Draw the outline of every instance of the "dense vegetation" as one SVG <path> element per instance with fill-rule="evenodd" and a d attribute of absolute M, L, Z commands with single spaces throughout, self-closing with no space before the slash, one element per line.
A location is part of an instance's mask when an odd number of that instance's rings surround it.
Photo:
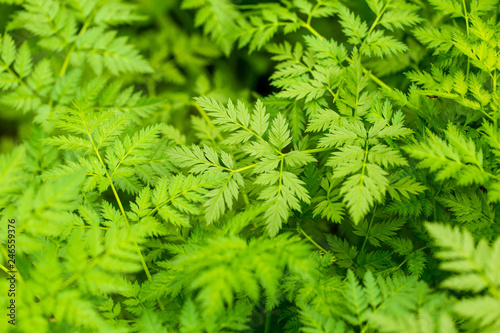
<path fill-rule="evenodd" d="M 16 271 L 16 325 L 7 321 L 9 279 L 2 273 L 0 332 L 328 332 L 500 332 L 500 129 L 500 29 L 498 0 L 285 0 L 277 1 L 223 0 L 0 0 L 0 192 L 1 270 Z M 9 227 L 15 223 L 15 256 L 11 252 Z"/>

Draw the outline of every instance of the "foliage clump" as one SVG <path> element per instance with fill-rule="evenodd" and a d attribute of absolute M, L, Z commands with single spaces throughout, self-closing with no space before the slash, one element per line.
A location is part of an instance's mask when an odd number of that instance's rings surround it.
<path fill-rule="evenodd" d="M 215 0 L 159 1 L 37 0 L 0 0 L 0 114 L 5 135 L 0 138 L 1 269 L 7 273 L 12 262 L 17 273 L 16 326 L 0 321 L 1 332 L 95 332 L 427 332 L 500 332 L 500 135 L 498 124 L 500 116 L 500 29 L 497 0 L 373 0 L 359 1 L 321 0 L 245 1 Z M 16 254 L 9 256 L 7 234 L 14 219 Z M 2 291 L 0 303 L 5 310 L 11 299 Z M 1 279 L 2 290 L 8 290 L 8 280 Z"/>

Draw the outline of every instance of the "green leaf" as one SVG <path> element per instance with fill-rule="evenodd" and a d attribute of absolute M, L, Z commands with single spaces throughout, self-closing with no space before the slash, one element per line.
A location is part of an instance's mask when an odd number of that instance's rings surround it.
<path fill-rule="evenodd" d="M 363 21 L 346 7 L 342 5 L 338 5 L 337 8 L 338 13 L 343 32 L 349 37 L 348 42 L 354 45 L 360 44 L 366 36 L 368 32 L 368 28 L 365 22 Z"/>
<path fill-rule="evenodd" d="M 368 306 L 368 302 L 361 286 L 351 270 L 348 270 L 347 275 L 346 296 L 347 307 L 352 315 L 346 316 L 346 319 L 351 323 L 355 325 L 361 325 L 366 319 L 366 313 Z"/>
<path fill-rule="evenodd" d="M 462 5 L 456 0 L 430 0 L 429 2 L 438 10 L 453 17 L 462 17 L 464 14 Z"/>
<path fill-rule="evenodd" d="M 14 42 L 9 34 L 4 34 L 2 41 L 1 58 L 4 63 L 6 67 L 9 67 L 14 61 L 16 57 L 16 52 L 17 54 L 16 48 Z"/>
<path fill-rule="evenodd" d="M 14 69 L 18 74 L 20 78 L 24 78 L 29 75 L 31 74 L 33 66 L 31 53 L 29 47 L 27 43 L 25 43 L 19 48 L 17 56 L 14 63 Z"/>
<path fill-rule="evenodd" d="M 441 265 L 442 269 L 456 273 L 443 282 L 443 287 L 461 291 L 471 291 L 477 293 L 487 288 L 494 296 L 497 292 L 497 288 L 499 281 L 495 277 L 500 267 L 497 262 L 489 261 L 499 256 L 500 240 L 497 240 L 491 248 L 483 239 L 476 246 L 470 233 L 448 225 L 427 223 L 426 227 L 433 239 L 435 243 L 441 249 L 436 255 L 444 261 Z"/>
<path fill-rule="evenodd" d="M 291 138 L 289 129 L 287 123 L 282 115 L 278 114 L 277 118 L 274 119 L 272 125 L 269 136 L 270 143 L 276 147 L 280 151 L 291 143 Z"/>

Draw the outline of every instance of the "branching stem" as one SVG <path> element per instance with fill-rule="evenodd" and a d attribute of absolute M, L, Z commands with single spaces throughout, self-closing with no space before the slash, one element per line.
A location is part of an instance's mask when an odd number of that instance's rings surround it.
<path fill-rule="evenodd" d="M 120 210 L 123 216 L 127 229 L 130 229 L 130 225 L 125 211 L 115 187 L 113 183 L 113 179 L 108 173 L 106 165 L 102 159 L 98 150 L 94 142 L 91 134 L 84 119 L 82 119 L 82 123 L 84 126 L 87 134 L 95 152 L 99 160 L 105 171 L 106 179 L 107 177 L 110 183 L 110 186 L 117 202 Z M 151 272 L 150 273 L 141 250 L 138 244 L 134 240 L 134 245 L 136 248 L 143 268 L 147 276 L 148 280 L 152 280 Z"/>
<path fill-rule="evenodd" d="M 363 46 L 364 46 L 367 39 L 373 30 L 374 30 L 382 16 L 388 7 L 391 1 L 392 0 L 388 0 L 387 2 L 380 12 L 377 16 L 375 20 L 371 26 L 364 39 L 360 47 L 360 51 Z"/>
<path fill-rule="evenodd" d="M 95 9 L 94 10 L 89 16 L 83 25 L 78 34 L 73 42 L 71 47 L 66 56 L 60 71 L 59 73 L 59 77 L 61 77 L 66 73 L 70 60 L 71 56 L 74 52 L 78 41 L 81 37 L 86 31 L 90 25 L 93 19 L 96 12 Z"/>
<path fill-rule="evenodd" d="M 317 10 L 322 4 L 322 1 L 318 1 L 317 3 L 312 9 L 308 16 L 306 24 L 310 25 L 312 18 L 314 14 Z"/>

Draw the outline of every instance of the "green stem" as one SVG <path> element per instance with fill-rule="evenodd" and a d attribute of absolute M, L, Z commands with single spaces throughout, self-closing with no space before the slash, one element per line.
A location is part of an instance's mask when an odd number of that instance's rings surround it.
<path fill-rule="evenodd" d="M 363 46 L 364 46 L 366 41 L 368 37 L 374 29 L 378 23 L 384 12 L 385 12 L 389 5 L 391 1 L 392 0 L 389 0 L 385 5 L 381 11 L 377 16 L 375 20 L 371 26 L 364 39 L 362 43 L 361 42 L 360 51 Z"/>
<path fill-rule="evenodd" d="M 5 258 L 8 264 L 8 260 L 10 260 L 10 258 L 7 251 L 2 244 L 1 246 L 0 244 L 0 250 Z M 16 265 L 15 266 L 14 270 L 18 273 L 16 273 L 16 278 L 22 283 L 24 283 L 24 281 L 19 272 Z"/>
<path fill-rule="evenodd" d="M 364 159 L 362 168 L 361 172 L 361 176 L 360 181 L 358 193 L 362 193 L 362 190 L 364 183 L 365 172 L 367 163 L 368 153 L 369 146 L 367 143 L 366 145 Z"/>
<path fill-rule="evenodd" d="M 120 210 L 124 218 L 125 224 L 128 230 L 130 228 L 130 224 L 129 224 L 127 216 L 116 189 L 113 183 L 113 179 L 108 173 L 106 165 L 102 159 L 98 150 L 94 142 L 90 132 L 88 129 L 86 122 L 82 119 L 82 123 L 84 126 L 91 143 L 98 158 L 105 171 L 105 174 L 108 179 L 110 183 L 110 186 L 117 202 Z M 148 280 L 152 280 L 151 272 L 150 273 L 141 250 L 138 244 L 134 241 L 135 246 L 141 262 L 141 264 L 147 276 Z"/>
<path fill-rule="evenodd" d="M 320 38 L 320 39 L 324 39 L 324 37 L 315 30 L 310 24 L 311 23 L 303 22 L 302 23 L 302 27 L 306 28 L 308 30 L 314 35 Z"/>
<path fill-rule="evenodd" d="M 85 32 L 88 28 L 94 16 L 95 10 L 94 11 L 87 19 L 79 32 L 66 56 L 63 64 L 59 73 L 59 77 L 63 76 L 67 70 L 69 64 L 70 58 L 74 51 L 75 51 L 77 42 L 79 39 Z"/>
<path fill-rule="evenodd" d="M 392 91 L 392 88 L 391 88 L 381 80 L 377 77 L 371 73 L 372 72 L 366 69 L 367 68 L 362 67 L 364 73 L 369 75 L 370 79 L 376 83 L 381 87 L 389 91 Z"/>
<path fill-rule="evenodd" d="M 245 205 L 249 205 L 250 203 L 248 196 L 246 192 L 243 192 L 242 194 L 245 204 Z"/>
<path fill-rule="evenodd" d="M 238 169 L 232 171 L 234 172 L 241 172 L 252 168 L 258 165 L 257 164 L 256 162 L 255 164 L 249 165 L 245 167 L 240 168 Z"/>
<path fill-rule="evenodd" d="M 154 81 L 153 78 L 149 77 L 147 81 L 147 87 L 148 95 L 153 98 L 156 97 L 156 86 Z"/>
<path fill-rule="evenodd" d="M 263 333 L 270 333 L 271 331 L 271 325 L 272 311 L 267 311 L 266 315 L 265 328 L 265 332 Z"/>
<path fill-rule="evenodd" d="M 318 2 L 313 8 L 309 14 L 307 20 L 306 24 L 310 25 L 312 18 L 313 15 L 320 6 L 321 6 L 322 2 L 323 1 L 318 1 Z"/>
<path fill-rule="evenodd" d="M 296 229 L 309 241 L 317 248 L 321 251 L 325 253 L 326 253 L 330 252 L 324 248 L 312 239 L 300 226 L 299 224 Z"/>
<path fill-rule="evenodd" d="M 322 152 L 330 150 L 329 148 L 314 148 L 316 149 L 312 149 L 300 151 L 301 153 L 305 153 L 309 154 L 313 153 Z"/>
<path fill-rule="evenodd" d="M 4 266 L 0 264 L 0 269 L 4 271 L 5 273 L 9 275 L 11 271 Z"/>
<path fill-rule="evenodd" d="M 492 75 L 493 87 L 493 96 L 497 95 L 496 94 L 497 82 L 498 77 L 497 76 L 497 72 L 495 69 L 493 76 Z M 498 110 L 495 110 L 493 115 L 494 127 L 495 133 L 497 133 L 498 129 Z"/>
<path fill-rule="evenodd" d="M 70 229 L 93 229 L 106 230 L 110 230 L 110 228 L 106 227 L 90 226 L 85 225 L 81 226 L 74 226 L 67 228 Z"/>
<path fill-rule="evenodd" d="M 69 65 L 70 59 L 76 48 L 76 45 L 78 40 L 88 28 L 93 18 L 95 12 L 95 8 L 94 10 L 84 24 L 81 29 L 74 41 L 64 60 L 63 64 L 61 68 L 58 76 L 61 77 L 65 74 Z M 53 110 L 52 108 L 54 101 L 51 96 L 48 104 L 51 108 L 48 118 L 51 119 L 53 114 Z"/>
<path fill-rule="evenodd" d="M 372 72 L 368 70 L 362 66 L 361 66 L 364 73 L 368 75 L 369 75 L 370 79 L 376 83 L 381 87 L 390 91 L 392 91 L 392 88 L 390 87 L 377 77 L 371 73 Z M 353 61 L 350 57 L 346 60 L 351 64 L 353 63 Z"/>
<path fill-rule="evenodd" d="M 465 0 L 462 0 L 463 7 L 464 13 L 464 18 L 466 22 L 466 31 L 468 37 L 469 35 L 469 20 L 468 13 Z M 468 80 L 469 73 L 470 69 L 470 59 L 471 58 L 467 57 L 467 67 L 466 80 Z"/>
<path fill-rule="evenodd" d="M 337 97 L 337 94 L 333 92 L 330 86 L 326 86 L 326 88 L 332 96 L 333 98 L 333 104 L 334 104 Z"/>
<path fill-rule="evenodd" d="M 438 196 L 442 189 L 444 185 L 444 183 L 441 183 L 439 188 L 437 192 L 434 194 L 432 194 L 433 204 L 433 221 L 436 222 L 437 220 L 437 201 L 436 196 Z"/>
<path fill-rule="evenodd" d="M 367 230 L 367 235 L 365 235 L 365 238 L 361 248 L 361 252 L 360 250 L 361 253 L 364 249 L 368 239 L 368 234 L 370 230 L 376 214 L 376 207 L 375 207 L 373 212 L 372 217 L 369 223 Z"/>
<path fill-rule="evenodd" d="M 333 95 L 332 105 L 335 105 L 335 103 L 338 97 L 340 90 L 341 89 L 337 89 L 337 90 L 334 96 Z"/>

